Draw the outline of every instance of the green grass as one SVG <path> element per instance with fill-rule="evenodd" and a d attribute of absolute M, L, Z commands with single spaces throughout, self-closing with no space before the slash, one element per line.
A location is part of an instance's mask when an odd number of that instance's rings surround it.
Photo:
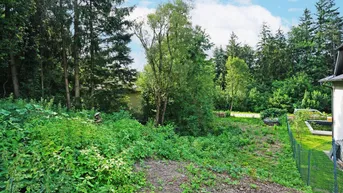
<path fill-rule="evenodd" d="M 150 125 L 143 126 L 124 112 L 109 114 L 103 114 L 103 123 L 95 124 L 92 119 L 94 111 L 66 112 L 62 107 L 54 107 L 49 103 L 26 102 L 20 100 L 14 103 L 10 100 L 0 100 L 0 191 L 21 192 L 19 191 L 37 192 L 41 191 L 52 192 L 135 192 L 148 185 L 144 173 L 135 171 L 134 164 L 147 158 L 167 160 L 176 160 L 182 162 L 189 163 L 187 170 L 190 181 L 182 185 L 184 192 L 193 192 L 200 191 L 209 186 L 215 186 L 218 180 L 215 176 L 219 173 L 228 174 L 230 178 L 238 180 L 244 176 L 249 176 L 253 178 L 278 183 L 285 186 L 305 191 L 310 191 L 301 180 L 293 159 L 285 125 L 278 127 L 266 127 L 260 119 L 242 118 L 215 118 L 213 131 L 205 136 L 180 136 L 175 133 L 172 125 L 156 128 Z"/>
<path fill-rule="evenodd" d="M 290 121 L 289 120 L 291 129 L 296 140 L 307 148 L 310 149 L 314 149 L 324 151 L 330 150 L 332 145 L 332 137 L 330 136 L 324 136 L 312 135 L 305 123 L 301 123 L 299 126 L 299 128 L 296 128 L 296 126 L 293 121 Z"/>
<path fill-rule="evenodd" d="M 328 193 L 333 192 L 334 185 L 333 162 L 329 158 L 324 152 L 330 150 L 332 146 L 332 136 L 322 136 L 312 135 L 309 131 L 305 124 L 300 124 L 298 129 L 292 120 L 290 126 L 297 143 L 301 144 L 302 148 L 301 152 L 297 151 L 295 160 L 298 160 L 300 156 L 301 170 L 301 174 L 304 181 L 307 182 L 308 178 L 308 168 L 309 164 L 308 159 L 310 153 L 310 184 L 314 192 L 323 193 Z M 343 172 L 340 170 L 338 170 L 338 176 L 339 192 L 343 192 L 343 187 L 339 184 L 343 184 Z"/>
<path fill-rule="evenodd" d="M 234 159 L 237 166 L 247 173 L 250 176 L 256 178 L 279 183 L 291 187 L 304 187 L 302 182 L 300 180 L 298 172 L 295 167 L 290 146 L 289 147 L 288 133 L 284 126 L 276 127 L 269 127 L 265 125 L 261 119 L 228 117 L 230 118 L 216 118 L 216 128 L 221 128 L 227 126 L 230 128 L 236 128 L 239 132 L 240 140 L 245 143 L 239 147 L 239 153 L 235 154 Z"/>

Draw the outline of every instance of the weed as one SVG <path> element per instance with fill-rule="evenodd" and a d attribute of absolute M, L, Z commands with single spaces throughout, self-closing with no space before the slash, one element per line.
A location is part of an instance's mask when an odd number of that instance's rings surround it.
<path fill-rule="evenodd" d="M 136 192 L 149 185 L 143 172 L 134 171 L 134 163 L 149 158 L 185 161 L 189 163 L 186 167 L 186 172 L 189 180 L 181 185 L 185 192 L 205 191 L 207 187 L 214 187 L 218 179 L 217 173 L 228 174 L 232 180 L 226 181 L 233 185 L 238 184 L 238 180 L 247 175 L 263 180 L 272 181 L 290 187 L 301 189 L 306 189 L 292 159 L 286 128 L 281 126 L 276 128 L 266 127 L 260 119 L 238 118 L 233 117 L 223 118 L 216 118 L 214 131 L 205 136 L 196 137 L 190 136 L 180 136 L 175 133 L 173 124 L 156 128 L 151 125 L 144 126 L 131 118 L 130 114 L 123 111 L 111 114 L 103 114 L 103 124 L 94 124 L 92 120 L 95 111 L 67 112 L 60 107 L 53 107 L 50 102 L 29 103 L 19 100 L 15 103 L 4 99 L 0 104 L 0 168 L 4 168 L 0 173 L 0 191 L 8 191 L 19 192 L 25 190 L 36 192 L 43 190 L 47 192 L 87 192 L 91 191 L 108 192 Z M 268 147 L 280 143 L 280 149 L 271 150 L 266 153 L 264 144 Z"/>

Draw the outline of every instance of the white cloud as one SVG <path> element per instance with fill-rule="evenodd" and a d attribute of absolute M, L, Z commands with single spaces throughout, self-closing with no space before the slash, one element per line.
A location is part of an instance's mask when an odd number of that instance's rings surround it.
<path fill-rule="evenodd" d="M 145 19 L 147 15 L 154 12 L 156 10 L 153 8 L 149 8 L 146 6 L 137 6 L 130 15 L 129 18 L 131 20 L 141 19 Z"/>
<path fill-rule="evenodd" d="M 217 45 L 226 45 L 229 39 L 231 32 L 235 32 L 238 37 L 240 41 L 254 47 L 258 41 L 258 36 L 262 25 L 265 21 L 270 27 L 273 32 L 280 28 L 285 31 L 290 30 L 283 24 L 282 18 L 272 15 L 270 11 L 258 5 L 253 5 L 237 6 L 230 4 L 224 4 L 217 0 L 213 1 L 207 0 L 198 0 L 196 2 L 195 9 L 191 11 L 192 19 L 194 24 L 202 26 L 210 36 L 212 41 Z"/>
<path fill-rule="evenodd" d="M 191 12 L 192 21 L 194 25 L 199 25 L 209 34 L 213 43 L 217 46 L 226 45 L 229 39 L 231 32 L 235 32 L 241 42 L 249 45 L 255 47 L 259 38 L 258 38 L 263 22 L 266 22 L 274 32 L 280 28 L 286 32 L 289 31 L 289 27 L 290 23 L 285 22 L 282 18 L 272 15 L 270 11 L 263 7 L 258 5 L 251 4 L 251 0 L 233 0 L 241 5 L 235 5 L 231 3 L 223 3 L 218 0 L 195 0 L 194 4 L 194 8 Z M 143 70 L 143 66 L 146 62 L 144 54 L 144 50 L 140 47 L 140 43 L 135 37 L 130 46 L 135 48 L 131 55 L 135 59 L 133 66 L 139 70 Z M 148 8 L 146 6 L 138 6 L 133 12 L 130 17 L 131 19 L 142 18 L 156 10 Z"/>

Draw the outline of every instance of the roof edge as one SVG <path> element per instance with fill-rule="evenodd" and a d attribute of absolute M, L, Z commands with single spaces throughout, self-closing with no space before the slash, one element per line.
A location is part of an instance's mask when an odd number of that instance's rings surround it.
<path fill-rule="evenodd" d="M 332 75 L 330 76 L 329 76 L 319 80 L 318 82 L 322 83 L 325 82 L 330 82 L 330 80 L 336 76 Z"/>
<path fill-rule="evenodd" d="M 341 51 L 343 50 L 343 44 L 340 45 L 340 46 L 336 48 L 336 50 Z"/>

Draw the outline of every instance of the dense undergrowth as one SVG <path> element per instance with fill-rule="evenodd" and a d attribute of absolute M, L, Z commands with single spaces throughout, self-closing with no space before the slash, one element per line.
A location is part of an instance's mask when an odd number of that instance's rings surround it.
<path fill-rule="evenodd" d="M 290 187 L 303 190 L 307 189 L 302 182 L 296 169 L 288 142 L 287 130 L 282 127 L 266 127 L 259 119 L 218 118 L 215 122 L 215 128 L 209 135 L 200 137 L 188 136 L 180 136 L 175 133 L 172 125 L 156 128 L 148 124 L 144 126 L 132 119 L 128 113 L 124 112 L 103 115 L 103 122 L 99 124 L 94 123 L 92 119 L 95 111 L 67 112 L 61 108 L 52 106 L 48 103 L 27 102 L 19 100 L 14 102 L 9 99 L 0 101 L 0 192 L 135 192 L 147 185 L 145 173 L 135 171 L 134 164 L 138 161 L 148 158 L 174 160 L 190 162 L 200 168 L 199 174 L 204 173 L 213 179 L 217 173 L 226 173 L 233 178 L 240 178 L 245 175 L 258 179 L 275 182 Z M 191 192 L 198 191 L 203 182 L 201 176 L 197 182 L 199 186 L 194 186 L 193 181 L 183 185 L 183 189 Z M 214 181 L 211 185 L 216 185 Z"/>

